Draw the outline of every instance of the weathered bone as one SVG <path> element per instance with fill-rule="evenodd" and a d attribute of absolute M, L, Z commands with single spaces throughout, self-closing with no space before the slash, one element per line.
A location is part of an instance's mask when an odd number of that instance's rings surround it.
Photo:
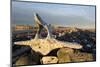
<path fill-rule="evenodd" d="M 49 25 L 48 27 L 48 24 L 42 20 L 42 19 L 36 12 L 34 15 L 34 19 L 37 25 L 38 29 L 37 33 L 36 36 L 37 34 L 36 39 L 37 37 L 40 33 L 43 28 L 43 27 L 47 30 L 48 36 L 47 34 L 47 38 L 51 38 L 51 30 Z"/>
<path fill-rule="evenodd" d="M 42 54 L 42 55 L 46 55 L 53 50 L 57 48 L 68 47 L 69 48 L 80 49 L 83 47 L 81 45 L 74 43 L 66 42 L 62 42 L 57 40 L 53 38 L 49 39 L 33 39 L 29 41 L 27 41 L 15 42 L 15 44 L 20 45 L 26 45 L 30 46 L 33 50 Z"/>
<path fill-rule="evenodd" d="M 45 23 L 43 21 L 38 14 L 37 15 L 36 13 L 34 18 L 36 23 L 40 26 L 42 25 L 47 31 L 48 33 L 47 38 L 43 39 L 41 39 L 38 37 L 39 33 L 37 33 L 35 38 L 30 40 L 26 41 L 15 42 L 16 45 L 25 45 L 30 46 L 33 50 L 42 54 L 42 55 L 46 55 L 53 50 L 57 48 L 68 47 L 68 48 L 81 49 L 82 47 L 82 45 L 75 43 L 65 42 L 59 41 L 55 39 L 52 37 L 51 36 L 51 32 L 49 26 Z M 41 29 L 38 30 L 38 31 L 39 32 Z"/>

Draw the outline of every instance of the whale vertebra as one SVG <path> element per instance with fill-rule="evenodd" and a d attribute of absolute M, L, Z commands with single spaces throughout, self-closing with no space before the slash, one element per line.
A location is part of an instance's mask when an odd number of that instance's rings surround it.
<path fill-rule="evenodd" d="M 16 42 L 13 44 L 20 45 L 25 45 L 26 47 L 26 45 L 31 47 L 32 49 L 33 50 L 42 54 L 42 55 L 46 55 L 52 51 L 53 50 L 57 48 L 67 47 L 70 48 L 77 49 L 81 49 L 82 47 L 82 45 L 75 43 L 65 42 L 59 41 L 54 38 L 51 36 L 51 32 L 50 27 L 46 24 L 48 23 L 45 23 L 37 13 L 35 14 L 34 15 L 34 19 L 38 26 L 38 30 L 36 34 L 35 38 L 27 41 L 22 41 Z M 46 29 L 48 33 L 47 38 L 43 39 L 39 38 L 39 36 L 38 36 L 42 28 L 45 28 Z"/>

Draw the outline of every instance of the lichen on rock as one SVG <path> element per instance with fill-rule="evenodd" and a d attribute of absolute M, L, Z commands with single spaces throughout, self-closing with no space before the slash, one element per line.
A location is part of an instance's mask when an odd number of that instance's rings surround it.
<path fill-rule="evenodd" d="M 73 49 L 69 48 L 62 48 L 58 50 L 57 54 L 59 61 L 59 63 L 63 63 L 72 62 L 78 62 L 89 61 L 93 61 L 93 55 L 89 53 L 81 52 L 77 50 L 79 52 L 75 52 Z"/>
<path fill-rule="evenodd" d="M 70 48 L 62 48 L 58 50 L 57 55 L 59 60 L 59 64 L 60 63 L 72 62 L 70 57 L 71 56 L 69 55 L 74 53 L 74 50 Z"/>
<path fill-rule="evenodd" d="M 75 53 L 71 55 L 71 58 L 73 62 L 80 62 L 85 61 L 83 62 L 88 61 L 93 61 L 93 55 L 89 53 Z"/>

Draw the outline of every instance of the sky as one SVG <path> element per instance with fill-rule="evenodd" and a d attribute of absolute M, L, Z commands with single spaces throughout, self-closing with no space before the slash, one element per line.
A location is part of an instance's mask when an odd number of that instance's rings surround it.
<path fill-rule="evenodd" d="M 12 24 L 23 25 L 31 25 L 33 26 L 35 24 L 34 19 L 34 13 L 38 13 L 45 22 L 52 25 L 59 26 L 72 27 L 87 28 L 95 28 L 95 6 L 87 6 L 77 5 L 65 4 L 61 4 L 47 3 L 43 3 L 27 2 L 21 2 L 13 1 L 12 4 L 12 14 L 11 16 L 12 20 Z"/>

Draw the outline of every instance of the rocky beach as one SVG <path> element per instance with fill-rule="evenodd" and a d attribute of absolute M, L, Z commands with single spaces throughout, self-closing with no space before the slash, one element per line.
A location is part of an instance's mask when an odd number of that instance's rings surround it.
<path fill-rule="evenodd" d="M 45 50 L 46 54 L 45 55 L 44 51 L 42 55 L 41 52 L 37 52 L 33 50 L 30 47 L 21 45 L 21 46 L 13 44 L 13 54 L 12 54 L 13 56 L 12 57 L 13 65 L 34 65 L 49 64 L 65 63 L 80 62 L 86 62 L 95 61 L 96 59 L 96 34 L 94 29 L 94 31 L 89 29 L 90 30 L 84 30 L 80 29 L 76 28 L 78 29 L 74 28 L 76 29 L 74 30 L 69 29 L 71 30 L 70 34 L 69 32 L 64 32 L 64 34 L 59 36 L 57 33 L 61 33 L 59 32 L 53 32 L 51 33 L 56 33 L 52 35 L 56 35 L 56 38 L 54 38 L 58 41 L 65 42 L 69 42 L 76 43 L 82 45 L 82 48 L 80 49 L 71 48 L 67 47 L 55 48 L 51 50 L 47 53 L 46 51 L 49 51 L 47 50 L 52 48 L 49 47 L 48 49 L 47 46 L 44 44 L 46 43 L 42 43 L 41 46 L 44 46 L 42 50 L 41 51 Z M 25 37 L 14 38 L 15 40 L 14 39 L 12 43 L 17 42 L 23 40 L 21 41 L 26 41 L 31 39 L 32 36 L 34 39 L 34 35 L 31 35 L 29 39 L 27 36 Z M 48 45 L 52 45 L 54 44 L 50 44 Z M 43 33 L 42 36 L 44 36 Z M 46 48 L 44 47 L 46 46 Z M 39 48 L 41 48 L 40 46 Z"/>

